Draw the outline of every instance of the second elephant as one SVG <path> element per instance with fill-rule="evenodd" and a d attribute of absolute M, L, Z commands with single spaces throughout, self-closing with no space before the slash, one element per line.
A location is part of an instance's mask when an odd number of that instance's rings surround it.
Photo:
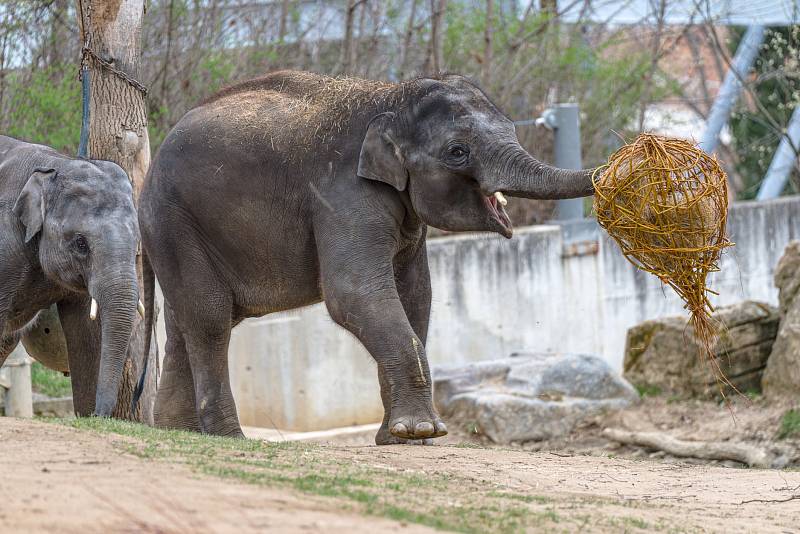
<path fill-rule="evenodd" d="M 65 335 L 69 368 L 71 372 L 75 410 L 78 415 L 111 416 L 117 402 L 118 391 L 137 312 L 138 292 L 136 261 L 139 232 L 132 187 L 125 172 L 114 162 L 67 157 L 48 147 L 0 136 L 0 366 L 31 326 L 38 313 L 56 304 Z"/>

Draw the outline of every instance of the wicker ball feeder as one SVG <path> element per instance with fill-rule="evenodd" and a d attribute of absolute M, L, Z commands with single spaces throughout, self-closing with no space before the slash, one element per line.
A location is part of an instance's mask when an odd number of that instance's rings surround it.
<path fill-rule="evenodd" d="M 626 258 L 638 268 L 654 275 L 675 290 L 685 303 L 696 338 L 700 341 L 720 377 L 719 368 L 713 360 L 712 348 L 718 331 L 711 318 L 712 306 L 707 295 L 714 292 L 706 286 L 707 273 L 719 270 L 718 264 L 721 251 L 732 244 L 725 233 L 728 200 L 727 177 L 716 159 L 687 141 L 642 133 L 631 143 L 624 146 L 611 156 L 607 164 L 596 170 L 594 206 L 598 222 L 618 244 Z"/>

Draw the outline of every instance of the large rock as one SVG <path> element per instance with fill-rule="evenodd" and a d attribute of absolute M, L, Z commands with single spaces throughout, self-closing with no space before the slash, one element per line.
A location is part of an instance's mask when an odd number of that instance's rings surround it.
<path fill-rule="evenodd" d="M 800 397 L 800 299 L 796 298 L 800 290 L 800 241 L 792 241 L 787 246 L 775 270 L 775 284 L 779 290 L 780 327 L 762 379 L 763 392 L 766 396 L 773 397 L 787 396 L 795 399 Z"/>
<path fill-rule="evenodd" d="M 712 349 L 716 362 L 707 361 L 695 339 L 693 329 L 687 325 L 687 317 L 683 316 L 647 321 L 630 329 L 627 336 L 624 363 L 624 377 L 633 384 L 659 392 L 684 397 L 714 398 L 719 396 L 720 387 L 712 363 L 717 364 L 729 381 L 741 392 L 760 391 L 761 378 L 778 329 L 779 318 L 777 309 L 766 304 L 753 301 L 747 301 L 737 304 L 719 308 L 712 317 L 722 325 L 718 339 Z M 723 389 L 727 395 L 732 390 L 726 384 Z"/>
<path fill-rule="evenodd" d="M 567 434 L 580 421 L 603 410 L 622 408 L 639 399 L 636 391 L 601 359 L 595 356 L 572 354 L 544 354 L 518 353 L 509 358 L 457 366 L 441 366 L 434 370 L 435 403 L 440 413 L 452 423 L 473 427 L 496 443 L 504 444 L 546 439 Z"/>

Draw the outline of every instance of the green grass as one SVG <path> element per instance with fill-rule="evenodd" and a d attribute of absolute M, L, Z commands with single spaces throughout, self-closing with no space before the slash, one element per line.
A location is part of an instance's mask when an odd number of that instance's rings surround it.
<path fill-rule="evenodd" d="M 362 460 L 340 449 L 299 442 L 277 443 L 216 437 L 187 432 L 157 429 L 134 423 L 112 419 L 79 418 L 46 420 L 81 430 L 120 436 L 112 441 L 113 447 L 148 461 L 167 462 L 184 465 L 195 472 L 254 485 L 284 488 L 311 495 L 335 499 L 341 507 L 363 513 L 450 531 L 469 532 L 574 531 L 581 527 L 579 512 L 585 512 L 597 504 L 597 500 L 574 498 L 561 502 L 544 496 L 522 492 L 488 481 L 448 473 L 389 470 L 372 464 L 369 454 Z M 594 524 L 604 524 L 604 518 L 597 517 Z"/>
<path fill-rule="evenodd" d="M 652 397 L 661 395 L 662 391 L 658 386 L 647 384 L 638 384 L 634 386 L 641 398 Z"/>
<path fill-rule="evenodd" d="M 52 397 L 59 397 L 70 396 L 72 393 L 70 377 L 66 377 L 61 373 L 47 368 L 38 362 L 34 362 L 31 367 L 31 375 L 33 391 Z"/>
<path fill-rule="evenodd" d="M 778 434 L 778 439 L 784 439 L 794 437 L 800 437 L 800 410 L 795 409 L 791 409 L 784 414 L 781 420 L 780 427 Z"/>

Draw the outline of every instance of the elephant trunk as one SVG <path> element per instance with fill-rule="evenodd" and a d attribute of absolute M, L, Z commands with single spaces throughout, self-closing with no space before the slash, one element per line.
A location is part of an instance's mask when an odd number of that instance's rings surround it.
<path fill-rule="evenodd" d="M 110 417 L 117 403 L 118 393 L 137 310 L 138 296 L 138 288 L 135 273 L 126 276 L 103 280 L 96 284 L 96 290 L 91 292 L 92 298 L 96 299 L 99 310 L 98 315 L 101 325 L 101 348 L 94 415 Z"/>
<path fill-rule="evenodd" d="M 499 191 L 512 196 L 539 199 L 565 199 L 589 196 L 594 195 L 594 187 L 592 177 L 594 170 L 574 170 L 557 168 L 546 164 L 534 158 L 517 143 L 517 142 L 507 144 L 496 150 L 495 157 L 489 159 L 484 188 L 492 190 L 488 193 Z"/>

